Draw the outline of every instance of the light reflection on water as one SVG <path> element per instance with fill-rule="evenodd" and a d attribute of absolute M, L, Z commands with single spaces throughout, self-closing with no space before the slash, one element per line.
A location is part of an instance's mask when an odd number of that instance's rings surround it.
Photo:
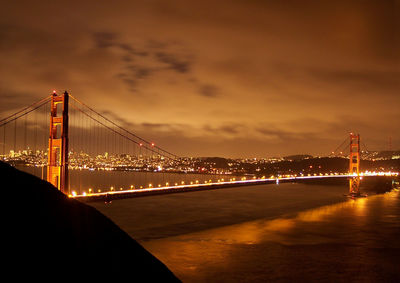
<path fill-rule="evenodd" d="M 400 196 L 398 191 L 384 194 L 347 201 L 301 212 L 293 217 L 285 217 L 271 220 L 263 219 L 162 239 L 146 242 L 142 244 L 164 262 L 185 282 L 218 281 L 245 281 L 249 282 L 260 281 L 337 281 L 347 282 L 351 280 L 365 282 L 395 281 L 400 279 L 400 266 L 398 262 L 400 254 Z"/>

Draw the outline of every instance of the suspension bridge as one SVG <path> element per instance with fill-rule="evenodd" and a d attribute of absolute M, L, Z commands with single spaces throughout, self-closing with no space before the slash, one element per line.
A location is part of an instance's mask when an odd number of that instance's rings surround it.
<path fill-rule="evenodd" d="M 191 175 L 192 179 L 181 180 L 181 173 L 172 178 L 171 172 L 194 172 L 186 159 L 178 156 L 129 130 L 127 126 L 116 122 L 97 111 L 67 92 L 59 95 L 54 91 L 51 95 L 24 108 L 0 120 L 2 155 L 2 160 L 48 181 L 65 194 L 83 200 L 122 198 L 144 195 L 221 188 L 226 187 L 284 182 L 313 179 L 334 178 L 349 178 L 349 196 L 360 196 L 360 182 L 364 177 L 375 176 L 393 176 L 399 173 L 385 172 L 360 172 L 360 135 L 351 133 L 347 139 L 333 151 L 332 155 L 346 156 L 345 151 L 349 152 L 349 171 L 345 173 L 334 172 L 322 174 L 250 177 L 235 176 L 220 172 L 216 174 Z M 132 177 L 135 173 L 135 184 L 128 185 L 120 180 Z"/>

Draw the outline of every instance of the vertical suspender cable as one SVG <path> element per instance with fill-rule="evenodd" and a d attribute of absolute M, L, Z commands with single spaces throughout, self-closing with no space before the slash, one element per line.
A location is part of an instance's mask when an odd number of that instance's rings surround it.
<path fill-rule="evenodd" d="M 5 157 L 3 157 L 5 160 L 6 150 L 6 146 L 5 148 L 6 142 L 6 129 L 7 125 L 4 125 L 3 128 L 3 156 Z"/>
<path fill-rule="evenodd" d="M 17 119 L 15 119 L 14 122 L 14 147 L 13 151 L 14 149 L 14 154 L 16 153 L 16 149 L 17 137 Z"/>

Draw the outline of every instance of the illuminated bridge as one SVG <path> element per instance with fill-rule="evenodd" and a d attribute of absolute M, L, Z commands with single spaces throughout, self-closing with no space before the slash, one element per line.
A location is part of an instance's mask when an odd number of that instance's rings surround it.
<path fill-rule="evenodd" d="M 51 95 L 14 113 L 8 113 L 7 117 L 0 120 L 0 138 L 2 154 L 0 159 L 50 182 L 65 194 L 84 201 L 107 200 L 156 194 L 215 189 L 227 187 L 332 178 L 349 180 L 349 196 L 360 196 L 360 182 L 362 178 L 374 176 L 398 176 L 397 172 L 360 172 L 360 135 L 351 133 L 345 141 L 334 150 L 331 154 L 349 152 L 349 173 L 304 174 L 279 176 L 247 177 L 224 174 L 216 175 L 205 175 L 201 180 L 193 176 L 193 180 L 180 181 L 168 179 L 173 171 L 185 172 L 187 165 L 183 159 L 150 141 L 132 132 L 127 124 L 117 118 L 111 119 L 107 115 L 96 110 L 66 92 L 60 95 L 54 91 Z M 141 172 L 139 184 L 133 184 L 127 187 L 118 185 L 120 175 L 110 176 L 119 172 Z M 85 178 L 94 171 L 103 173 L 96 175 L 97 185 L 90 184 L 95 179 Z"/>
<path fill-rule="evenodd" d="M 232 178 L 226 181 L 224 180 L 219 180 L 216 182 L 207 182 L 203 183 L 195 182 L 190 182 L 190 184 L 186 184 L 158 187 L 154 188 L 150 187 L 141 189 L 133 189 L 125 190 L 94 193 L 89 194 L 85 193 L 80 195 L 74 194 L 69 196 L 85 201 L 110 201 L 114 199 L 128 198 L 132 197 L 173 193 L 195 191 L 215 189 L 243 186 L 269 184 L 278 184 L 281 182 L 299 182 L 307 180 L 311 180 L 331 178 L 331 179 L 344 178 L 351 180 L 358 177 L 361 180 L 366 177 L 372 177 L 383 176 L 390 177 L 399 176 L 399 172 L 365 172 L 358 176 L 355 174 L 324 174 L 308 176 L 294 176 L 262 178 L 252 178 L 248 179 L 244 177 L 239 180 Z M 357 192 L 352 191 L 354 197 Z"/>

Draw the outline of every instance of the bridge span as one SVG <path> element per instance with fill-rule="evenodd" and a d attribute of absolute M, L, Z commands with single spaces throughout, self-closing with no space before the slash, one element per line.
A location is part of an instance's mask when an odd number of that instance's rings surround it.
<path fill-rule="evenodd" d="M 159 187 L 151 187 L 140 189 L 134 189 L 115 191 L 110 191 L 98 193 L 89 193 L 77 194 L 74 192 L 68 196 L 70 197 L 85 202 L 92 202 L 101 201 L 110 202 L 113 200 L 146 196 L 197 191 L 218 189 L 235 187 L 256 185 L 275 184 L 293 182 L 300 182 L 309 180 L 340 179 L 348 180 L 354 178 L 355 174 L 335 174 L 323 174 L 307 176 L 294 176 L 263 178 L 253 178 L 249 179 L 244 177 L 240 180 L 232 179 L 228 181 L 210 182 L 201 183 L 197 182 L 192 182 L 189 184 Z M 369 172 L 359 173 L 360 179 L 374 177 L 398 177 L 400 172 Z"/>
<path fill-rule="evenodd" d="M 262 178 L 221 179 L 216 182 L 210 180 L 203 183 L 196 181 L 187 184 L 179 183 L 160 185 L 152 187 L 149 183 L 148 187 L 137 189 L 132 184 L 130 189 L 114 191 L 111 185 L 109 191 L 98 190 L 94 192 L 90 187 L 88 193 L 74 191 L 75 184 L 71 184 L 70 169 L 102 169 L 104 173 L 119 168 L 130 168 L 142 172 L 155 172 L 164 173 L 173 172 L 178 169 L 187 172 L 187 166 L 194 170 L 195 166 L 186 164 L 179 156 L 158 146 L 155 142 L 144 139 L 122 125 L 115 122 L 65 91 L 62 95 L 58 95 L 54 90 L 52 94 L 0 120 L 2 152 L 0 158 L 5 162 L 13 161 L 32 166 L 42 168 L 41 178 L 46 180 L 66 195 L 84 201 L 108 200 L 115 199 L 160 194 L 215 189 L 230 187 L 243 186 L 284 182 L 299 182 L 308 180 L 341 179 L 348 180 L 349 188 L 349 196 L 354 197 L 362 196 L 359 191 L 361 178 L 375 176 L 398 176 L 398 173 L 386 172 L 360 172 L 361 148 L 360 134 L 352 133 L 329 155 L 334 157 L 338 151 L 342 157 L 345 151 L 349 150 L 348 159 L 349 170 L 347 174 L 331 173 L 315 175 L 286 175 L 278 177 Z M 213 166 L 201 165 L 196 167 L 199 173 L 214 173 L 218 172 Z M 370 170 L 389 170 L 382 167 Z M 22 128 L 19 132 L 17 124 Z M 79 188 L 82 183 L 79 178 Z M 107 182 L 103 181 L 102 186 Z"/>

